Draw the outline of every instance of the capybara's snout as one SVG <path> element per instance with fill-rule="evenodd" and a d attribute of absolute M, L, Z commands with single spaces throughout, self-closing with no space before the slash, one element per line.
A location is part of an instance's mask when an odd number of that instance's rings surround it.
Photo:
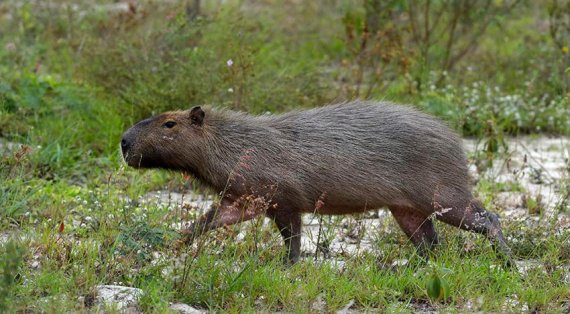
<path fill-rule="evenodd" d="M 123 134 L 120 143 L 121 150 L 123 158 L 128 165 L 133 166 L 129 161 L 134 156 L 133 151 L 133 143 L 134 145 L 136 139 L 136 135 L 132 127 Z"/>
<path fill-rule="evenodd" d="M 149 134 L 153 135 L 153 130 L 149 130 L 149 125 L 152 120 L 150 119 L 146 119 L 136 124 L 123 133 L 120 142 L 120 146 L 123 158 L 127 165 L 137 168 L 145 168 L 152 167 L 153 163 L 153 156 L 155 151 L 153 147 L 149 147 L 143 143 L 149 142 L 148 137 Z"/>

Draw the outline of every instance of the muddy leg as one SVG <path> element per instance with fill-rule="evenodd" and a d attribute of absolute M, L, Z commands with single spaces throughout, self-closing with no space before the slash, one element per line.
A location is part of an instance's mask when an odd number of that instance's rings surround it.
<path fill-rule="evenodd" d="M 191 244 L 196 237 L 206 232 L 223 226 L 230 225 L 245 221 L 250 220 L 260 215 L 263 211 L 247 208 L 242 208 L 235 203 L 229 200 L 222 200 L 220 206 L 213 207 L 188 228 L 181 231 L 183 238 L 183 242 Z"/>
<path fill-rule="evenodd" d="M 284 240 L 285 246 L 287 249 L 287 258 L 285 262 L 292 265 L 298 261 L 300 256 L 301 236 L 301 215 L 297 212 L 287 212 L 279 211 L 281 212 L 268 213 L 268 216 L 273 219 Z"/>
<path fill-rule="evenodd" d="M 439 243 L 438 237 L 432 222 L 429 218 L 417 213 L 414 209 L 405 207 L 390 207 L 390 210 L 400 227 L 416 247 L 419 255 L 426 257 L 429 250 L 431 250 L 433 246 Z"/>
<path fill-rule="evenodd" d="M 440 214 L 436 213 L 435 217 L 439 220 L 462 229 L 485 235 L 491 243 L 494 249 L 505 261 L 508 267 L 516 267 L 511 256 L 511 251 L 507 244 L 502 232 L 501 226 L 497 215 L 493 213 L 486 211 L 478 201 L 475 200 L 462 207 L 456 207 L 448 211 L 444 210 L 439 210 Z M 465 210 L 457 210 L 460 208 L 465 208 Z"/>

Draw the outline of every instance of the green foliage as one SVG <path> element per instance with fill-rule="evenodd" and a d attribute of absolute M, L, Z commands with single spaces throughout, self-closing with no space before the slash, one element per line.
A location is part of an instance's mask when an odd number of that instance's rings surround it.
<path fill-rule="evenodd" d="M 434 271 L 427 281 L 426 288 L 427 293 L 430 298 L 434 301 L 438 301 L 440 300 L 445 301 L 449 299 L 451 291 L 448 283 L 438 272 Z"/>
<path fill-rule="evenodd" d="M 562 96 L 553 97 L 545 95 L 541 98 L 534 97 L 527 91 L 522 90 L 520 94 L 507 94 L 497 87 L 493 87 L 481 82 L 475 82 L 470 86 L 465 86 L 460 89 L 450 86 L 440 89 L 435 88 L 424 96 L 421 102 L 423 108 L 427 111 L 450 120 L 453 126 L 462 131 L 464 135 L 474 135 L 480 137 L 492 137 L 502 133 L 515 134 L 523 134 L 539 132 L 555 133 L 560 132 L 565 133 L 570 130 L 570 121 L 568 114 L 569 109 L 567 99 Z"/>
<path fill-rule="evenodd" d="M 20 278 L 20 267 L 22 266 L 24 250 L 19 244 L 12 240 L 0 245 L 0 312 L 8 312 L 10 308 L 9 298 L 10 299 L 15 297 L 15 287 L 18 282 L 18 278 Z"/>
<path fill-rule="evenodd" d="M 320 90 L 315 71 L 316 62 L 298 58 L 293 51 L 284 51 L 284 40 L 274 36 L 270 42 L 266 41 L 273 36 L 274 22 L 267 19 L 254 20 L 241 11 L 238 6 L 229 4 L 212 15 L 189 21 L 183 14 L 172 17 L 160 31 L 135 37 L 131 32 L 110 38 L 94 39 L 88 46 L 89 56 L 84 60 L 89 79 L 126 103 L 123 113 L 140 118 L 156 112 L 174 108 L 186 108 L 193 104 L 212 103 L 238 109 L 259 112 L 297 107 L 307 103 L 306 98 L 319 97 Z M 116 21 L 109 21 L 107 27 L 116 28 Z M 153 23 L 145 20 L 137 23 Z"/>
<path fill-rule="evenodd" d="M 149 262 L 151 259 L 151 252 L 165 246 L 166 234 L 172 234 L 175 232 L 166 230 L 160 227 L 152 227 L 143 221 L 134 224 L 124 225 L 121 229 L 117 239 L 117 252 L 121 254 L 129 254 L 132 252 L 136 252 L 136 258 L 142 262 Z M 170 241 L 172 241 L 172 237 L 170 237 Z"/>

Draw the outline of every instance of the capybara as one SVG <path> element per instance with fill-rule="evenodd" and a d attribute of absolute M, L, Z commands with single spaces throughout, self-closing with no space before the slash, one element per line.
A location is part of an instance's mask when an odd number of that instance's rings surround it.
<path fill-rule="evenodd" d="M 511 266 L 510 251 L 503 236 L 497 215 L 485 210 L 480 202 L 473 198 L 469 182 L 467 163 L 460 138 L 449 128 L 433 117 L 409 107 L 385 102 L 355 101 L 277 115 L 254 116 L 234 111 L 196 107 L 189 110 L 167 112 L 139 122 L 124 133 L 121 143 L 122 152 L 127 165 L 138 168 L 161 168 L 182 171 L 191 175 L 221 194 L 220 206 L 214 206 L 188 229 L 183 231 L 187 241 L 208 230 L 252 219 L 263 214 L 273 219 L 281 234 L 288 249 L 288 261 L 295 263 L 300 257 L 301 213 L 336 214 L 359 213 L 384 207 L 388 208 L 401 228 L 422 254 L 439 242 L 432 221 L 432 217 L 462 229 L 484 234 Z"/>

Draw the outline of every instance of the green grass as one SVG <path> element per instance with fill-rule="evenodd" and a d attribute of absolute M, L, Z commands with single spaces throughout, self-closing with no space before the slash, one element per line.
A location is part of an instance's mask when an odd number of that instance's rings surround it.
<path fill-rule="evenodd" d="M 568 276 L 570 244 L 568 229 L 553 233 L 555 221 L 531 225 L 509 220 L 502 222 L 517 260 L 533 260 L 544 267 L 523 275 L 503 270 L 485 239 L 438 224 L 445 242 L 435 251 L 429 263 L 422 262 L 390 217 L 386 224 L 390 232 L 373 231 L 375 251 L 338 257 L 346 263 L 339 268 L 330 260 L 308 258 L 290 268 L 282 267 L 283 246 L 275 229 L 260 223 L 247 225 L 244 240 L 236 241 L 238 229 L 216 230 L 201 238 L 195 246 L 179 250 L 174 243 L 179 238 L 173 225 L 194 215 L 184 216 L 179 209 L 138 201 L 145 193 L 161 189 L 203 191 L 180 175 L 161 171 L 135 171 L 124 167 L 117 146 L 122 132 L 138 120 L 161 111 L 208 104 L 256 113 L 279 112 L 357 97 L 408 102 L 443 119 L 463 135 L 480 137 L 485 145 L 480 164 L 493 162 L 506 135 L 529 133 L 569 134 L 569 56 L 556 46 L 544 26 L 548 18 L 544 3 L 524 3 L 490 25 L 475 50 L 470 52 L 439 81 L 444 48 L 437 46 L 428 55 L 431 66 L 428 70 L 401 19 L 381 20 L 379 37 L 372 38 L 362 54 L 363 25 L 367 12 L 362 2 L 338 0 L 322 4 L 283 0 L 214 2 L 204 1 L 200 17 L 188 19 L 183 3 L 140 2 L 136 12 L 110 12 L 87 1 L 77 1 L 77 9 L 60 0 L 36 5 L 11 0 L 0 3 L 0 236 L 11 239 L 0 246 L 0 312 L 31 311 L 89 311 L 97 284 L 115 284 L 141 288 L 145 292 L 138 305 L 145 312 L 168 312 L 169 302 L 184 302 L 199 308 L 230 312 L 255 311 L 315 312 L 340 310 L 350 303 L 359 311 L 404 312 L 419 308 L 464 312 L 470 308 L 486 312 L 519 311 L 567 312 L 570 295 Z M 497 193 L 507 191 L 526 192 L 518 183 L 504 184 L 481 180 L 475 189 L 489 209 Z M 449 285 L 449 299 L 434 301 L 427 295 L 426 286 L 435 273 Z M 406 7 L 405 1 L 393 1 L 386 10 L 398 17 Z M 333 227 L 322 236 L 331 239 L 341 227 L 338 219 L 322 220 Z M 25 147 L 8 150 L 3 148 L 7 142 L 23 143 Z M 411 261 L 405 266 L 390 266 L 403 258 Z M 468 38 L 459 37 L 456 44 L 463 45 Z"/>

